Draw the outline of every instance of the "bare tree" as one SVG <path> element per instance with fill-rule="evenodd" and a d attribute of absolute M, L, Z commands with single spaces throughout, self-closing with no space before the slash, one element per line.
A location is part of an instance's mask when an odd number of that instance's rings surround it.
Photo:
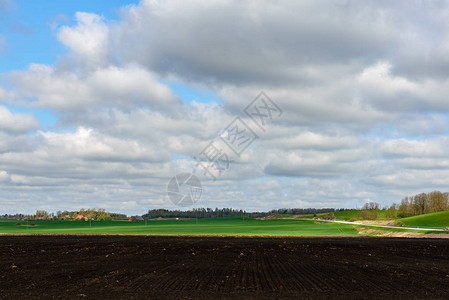
<path fill-rule="evenodd" d="M 380 204 L 376 202 L 367 202 L 369 203 L 365 203 L 362 207 L 362 210 L 380 210 Z"/>

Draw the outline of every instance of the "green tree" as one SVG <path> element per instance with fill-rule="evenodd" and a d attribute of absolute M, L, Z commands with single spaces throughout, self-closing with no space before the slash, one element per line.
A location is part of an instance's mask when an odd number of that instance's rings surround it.
<path fill-rule="evenodd" d="M 35 216 L 36 219 L 41 220 L 47 220 L 49 217 L 49 213 L 47 211 L 43 210 L 37 210 Z"/>

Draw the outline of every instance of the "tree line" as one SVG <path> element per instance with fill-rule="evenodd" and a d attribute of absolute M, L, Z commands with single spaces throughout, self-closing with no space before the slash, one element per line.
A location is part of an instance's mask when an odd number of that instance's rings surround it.
<path fill-rule="evenodd" d="M 262 212 L 247 212 L 243 210 L 239 210 L 230 208 L 214 208 L 216 209 L 208 208 L 195 208 L 185 211 L 178 210 L 156 209 L 149 210 L 146 214 L 142 215 L 143 219 L 161 218 L 209 218 L 232 217 L 242 216 L 254 218 L 271 216 L 276 215 L 294 215 L 313 214 L 333 212 L 346 209 L 322 208 L 284 208 Z"/>
<path fill-rule="evenodd" d="M 376 211 L 384 210 L 386 218 L 400 218 L 436 212 L 449 210 L 449 192 L 434 191 L 429 193 L 422 193 L 412 196 L 408 196 L 402 199 L 400 204 L 394 204 L 381 208 L 379 203 L 373 202 L 365 203 L 360 210 L 359 218 L 366 219 L 374 219 L 378 217 Z M 300 215 L 329 213 L 330 218 L 333 212 L 351 210 L 343 208 L 338 209 L 332 208 L 284 208 L 276 209 L 264 212 L 247 212 L 243 210 L 228 208 L 195 208 L 185 211 L 178 210 L 156 209 L 149 210 L 146 214 L 142 215 L 143 219 L 163 218 L 208 218 L 235 217 L 239 216 L 255 218 L 277 215 Z M 31 215 L 19 214 L 10 215 L 6 214 L 0 217 L 5 219 L 26 220 L 78 220 L 80 215 L 90 220 L 129 220 L 126 214 L 106 212 L 104 208 L 94 209 L 83 209 L 77 211 L 59 211 L 54 213 L 43 210 L 37 210 L 35 214 Z"/>
<path fill-rule="evenodd" d="M 24 214 L 7 215 L 7 214 L 2 217 L 6 219 L 25 220 L 89 220 L 105 221 L 112 220 L 126 220 L 128 219 L 126 214 L 107 212 L 104 208 L 94 209 L 95 208 L 85 209 L 83 208 L 78 211 L 66 211 L 68 210 L 53 212 L 48 212 L 44 210 L 37 210 L 35 214 L 28 215 Z"/>
<path fill-rule="evenodd" d="M 403 198 L 400 205 L 396 205 L 394 204 L 399 211 L 398 217 L 405 217 L 418 215 L 449 210 L 449 193 L 447 192 L 443 193 L 439 191 L 435 191 L 428 193 L 421 193 L 416 195 Z"/>
<path fill-rule="evenodd" d="M 412 196 L 407 196 L 402 199 L 400 204 L 393 203 L 391 206 L 387 206 L 381 209 L 379 203 L 371 202 L 366 203 L 361 209 L 359 216 L 360 219 L 375 219 L 377 215 L 376 211 L 384 209 L 386 218 L 401 218 L 449 210 L 449 193 L 443 193 L 439 191 L 433 191 L 429 193 L 422 193 Z"/>

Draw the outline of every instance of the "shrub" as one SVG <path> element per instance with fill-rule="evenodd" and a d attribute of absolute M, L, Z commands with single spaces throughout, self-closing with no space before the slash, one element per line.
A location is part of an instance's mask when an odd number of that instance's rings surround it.
<path fill-rule="evenodd" d="M 326 214 L 320 217 L 321 219 L 328 220 L 335 220 L 336 218 L 334 214 L 335 213 L 329 213 L 327 214 Z"/>
<path fill-rule="evenodd" d="M 397 217 L 400 218 L 405 218 L 410 216 L 411 215 L 402 211 L 400 211 L 397 213 Z"/>
<path fill-rule="evenodd" d="M 377 213 L 376 211 L 368 210 L 361 210 L 359 214 L 359 219 L 366 220 L 375 220 L 377 217 Z"/>
<path fill-rule="evenodd" d="M 353 222 L 354 222 L 358 219 L 355 218 L 352 218 L 348 221 Z"/>

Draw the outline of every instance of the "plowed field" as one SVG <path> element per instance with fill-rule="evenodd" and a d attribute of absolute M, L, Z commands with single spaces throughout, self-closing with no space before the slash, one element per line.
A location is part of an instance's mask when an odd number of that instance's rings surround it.
<path fill-rule="evenodd" d="M 264 298 L 378 298 L 382 297 L 407 298 L 446 298 L 449 294 L 449 243 L 443 239 L 353 238 L 303 238 L 197 237 L 125 236 L 0 236 L 0 292 L 2 298 L 102 298 L 151 299 Z"/>

